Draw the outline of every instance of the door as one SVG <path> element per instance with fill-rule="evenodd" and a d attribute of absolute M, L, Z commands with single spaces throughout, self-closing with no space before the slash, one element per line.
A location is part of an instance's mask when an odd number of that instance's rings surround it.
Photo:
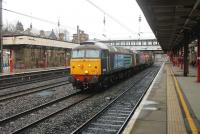
<path fill-rule="evenodd" d="M 104 74 L 109 72 L 109 52 L 106 50 L 102 50 L 102 56 L 101 54 L 102 64 L 102 73 Z"/>

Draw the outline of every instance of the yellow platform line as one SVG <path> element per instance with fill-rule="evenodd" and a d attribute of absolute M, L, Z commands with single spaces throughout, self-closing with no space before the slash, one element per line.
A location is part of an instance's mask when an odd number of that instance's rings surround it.
<path fill-rule="evenodd" d="M 182 90 L 178 82 L 178 81 L 174 75 L 173 71 L 172 70 L 170 66 L 170 70 L 175 83 L 175 85 L 179 98 L 185 114 L 186 116 L 186 118 L 188 122 L 192 132 L 192 134 L 198 134 L 198 129 L 189 111 L 189 109 L 183 96 L 183 93 L 181 92 Z"/>

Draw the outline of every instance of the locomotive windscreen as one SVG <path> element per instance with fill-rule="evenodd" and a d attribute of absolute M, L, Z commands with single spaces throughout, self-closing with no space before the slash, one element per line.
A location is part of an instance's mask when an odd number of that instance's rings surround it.
<path fill-rule="evenodd" d="M 100 51 L 98 50 L 86 50 L 85 54 L 86 56 L 84 57 L 89 58 L 99 58 L 100 56 Z"/>
<path fill-rule="evenodd" d="M 99 58 L 100 56 L 100 51 L 99 50 L 87 49 L 79 49 L 81 50 L 78 49 L 76 50 L 72 50 L 72 58 Z"/>
<path fill-rule="evenodd" d="M 72 53 L 72 58 L 83 58 L 85 54 L 85 50 L 73 50 Z"/>

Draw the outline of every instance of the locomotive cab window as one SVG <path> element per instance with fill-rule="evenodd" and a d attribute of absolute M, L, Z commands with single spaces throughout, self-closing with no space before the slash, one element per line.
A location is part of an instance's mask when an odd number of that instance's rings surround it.
<path fill-rule="evenodd" d="M 103 50 L 101 56 L 103 59 L 109 58 L 108 57 L 108 51 Z"/>
<path fill-rule="evenodd" d="M 84 55 L 85 51 L 83 50 L 73 50 L 72 53 L 72 58 L 84 58 Z"/>
<path fill-rule="evenodd" d="M 100 51 L 98 50 L 94 50 L 90 49 L 86 50 L 85 49 L 83 50 L 73 50 L 72 53 L 72 58 L 99 58 L 100 56 Z"/>
<path fill-rule="evenodd" d="M 86 56 L 84 57 L 89 58 L 99 58 L 100 56 L 100 51 L 98 50 L 86 50 Z"/>

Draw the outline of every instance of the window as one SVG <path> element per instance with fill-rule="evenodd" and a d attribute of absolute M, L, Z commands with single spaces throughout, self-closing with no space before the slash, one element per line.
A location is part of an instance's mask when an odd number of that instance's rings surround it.
<path fill-rule="evenodd" d="M 100 55 L 100 51 L 98 50 L 86 50 L 86 57 L 89 58 L 98 58 Z"/>
<path fill-rule="evenodd" d="M 90 58 L 99 58 L 100 56 L 100 51 L 98 50 L 73 50 L 72 53 L 72 58 L 85 58 L 83 57 Z"/>
<path fill-rule="evenodd" d="M 84 56 L 84 50 L 73 50 L 72 53 L 72 58 L 83 58 Z"/>

